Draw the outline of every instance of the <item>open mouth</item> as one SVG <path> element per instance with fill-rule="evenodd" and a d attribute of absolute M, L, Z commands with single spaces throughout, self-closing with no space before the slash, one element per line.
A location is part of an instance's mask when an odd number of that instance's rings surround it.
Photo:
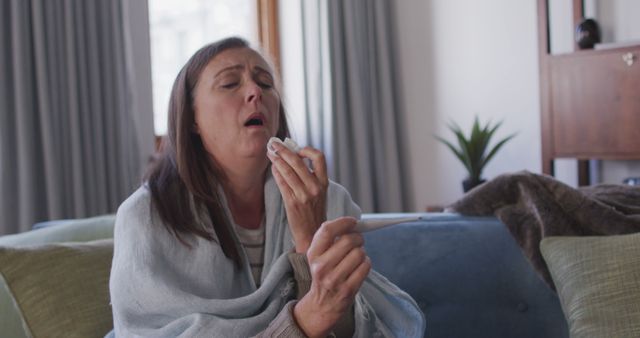
<path fill-rule="evenodd" d="M 264 117 L 261 115 L 263 114 L 252 114 L 247 120 L 244 125 L 244 126 L 248 127 L 253 126 L 263 126 L 264 124 Z"/>

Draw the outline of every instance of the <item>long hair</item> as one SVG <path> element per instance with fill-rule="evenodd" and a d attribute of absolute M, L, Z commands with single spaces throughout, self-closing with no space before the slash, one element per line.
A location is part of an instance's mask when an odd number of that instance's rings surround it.
<path fill-rule="evenodd" d="M 227 219 L 219 192 L 220 183 L 225 180 L 224 174 L 213 158 L 209 156 L 198 133 L 192 131 L 195 122 L 194 99 L 195 87 L 202 72 L 209 62 L 220 53 L 226 50 L 236 48 L 250 48 L 247 42 L 241 38 L 233 37 L 214 42 L 203 47 L 192 56 L 180 71 L 173 85 L 168 110 L 168 135 L 163 139 L 160 157 L 147 173 L 146 178 L 152 197 L 152 206 L 158 213 L 167 229 L 171 233 L 183 244 L 190 247 L 186 239 L 188 235 L 196 235 L 211 241 L 216 237 L 225 255 L 235 262 L 237 267 L 241 265 L 239 250 L 233 239 L 230 220 Z M 279 127 L 276 136 L 282 139 L 290 134 L 282 102 L 280 102 L 279 117 Z M 211 229 L 198 221 L 197 213 L 206 210 L 211 222 Z"/>

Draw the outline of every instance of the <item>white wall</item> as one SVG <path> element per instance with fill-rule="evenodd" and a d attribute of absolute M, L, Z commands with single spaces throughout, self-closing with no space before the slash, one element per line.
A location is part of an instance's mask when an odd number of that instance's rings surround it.
<path fill-rule="evenodd" d="M 598 22 L 600 27 L 602 42 L 604 43 L 632 41 L 636 44 L 640 39 L 640 20 L 637 19 L 640 12 L 640 1 L 634 0 L 611 0 L 603 1 L 591 0 L 585 2 L 585 16 L 595 18 Z"/>
<path fill-rule="evenodd" d="M 461 182 L 465 177 L 464 168 L 449 150 L 433 138 L 436 134 L 452 139 L 446 125 L 449 119 L 468 129 L 477 113 L 482 120 L 504 120 L 504 124 L 497 132 L 498 137 L 505 136 L 512 132 L 518 132 L 518 136 L 504 146 L 484 171 L 484 177 L 491 178 L 501 173 L 525 169 L 534 172 L 541 172 L 541 158 L 537 23 L 536 1 L 488 0 L 481 1 L 469 0 L 399 0 L 393 2 L 400 99 L 405 122 L 408 168 L 411 181 L 414 210 L 423 210 L 426 205 L 447 205 L 462 196 Z"/>
<path fill-rule="evenodd" d="M 397 68 L 401 106 L 406 134 L 408 173 L 411 182 L 412 210 L 424 210 L 425 206 L 441 206 L 452 202 L 462 196 L 460 182 L 466 177 L 463 167 L 445 147 L 433 138 L 434 134 L 451 136 L 446 127 L 447 121 L 452 120 L 468 129 L 475 113 L 482 119 L 504 120 L 504 124 L 497 136 L 503 136 L 515 131 L 520 133 L 500 151 L 484 172 L 484 176 L 489 179 L 503 173 L 525 169 L 537 173 L 541 172 L 541 152 L 537 9 L 535 0 L 520 1 L 504 0 L 393 0 Z M 595 161 L 592 165 L 592 179 L 604 183 L 621 183 L 625 177 L 640 176 L 640 161 Z M 562 17 L 570 18 L 570 0 L 555 0 L 552 16 L 555 27 L 567 30 L 567 34 L 557 33 L 552 40 L 555 52 L 561 52 L 563 48 L 572 49 L 572 27 L 558 21 Z M 557 159 L 555 165 L 556 178 L 572 186 L 577 186 L 577 162 L 573 159 Z M 638 23 L 617 29 L 625 32 L 636 29 Z M 633 2 L 637 7 L 640 2 Z"/>

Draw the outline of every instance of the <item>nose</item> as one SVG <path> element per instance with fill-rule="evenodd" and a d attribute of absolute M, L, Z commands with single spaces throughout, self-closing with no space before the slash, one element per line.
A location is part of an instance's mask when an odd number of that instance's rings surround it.
<path fill-rule="evenodd" d="M 249 103 L 253 103 L 262 99 L 262 89 L 256 82 L 252 81 L 250 81 L 248 86 L 246 98 L 246 102 Z"/>

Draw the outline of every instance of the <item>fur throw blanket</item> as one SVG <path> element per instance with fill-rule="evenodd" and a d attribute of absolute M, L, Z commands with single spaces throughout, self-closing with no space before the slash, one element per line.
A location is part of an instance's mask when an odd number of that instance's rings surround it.
<path fill-rule="evenodd" d="M 494 215 L 505 224 L 533 266 L 550 287 L 554 288 L 551 277 L 539 249 L 540 240 L 546 236 L 577 236 L 626 234 L 640 231 L 640 187 L 621 185 L 602 184 L 575 189 L 549 176 L 535 174 L 525 171 L 502 175 L 472 190 L 447 208 L 450 211 L 472 216 L 485 216 Z"/>

